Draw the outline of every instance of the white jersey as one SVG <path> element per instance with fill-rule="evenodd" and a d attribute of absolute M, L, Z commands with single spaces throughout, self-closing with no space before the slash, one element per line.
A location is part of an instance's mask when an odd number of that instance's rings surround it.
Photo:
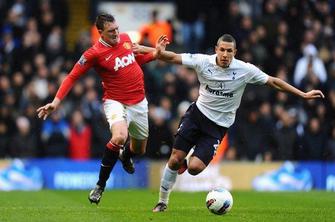
<path fill-rule="evenodd" d="M 196 105 L 203 114 L 218 125 L 229 128 L 234 123 L 236 112 L 240 104 L 243 93 L 245 88 L 248 83 L 255 84 L 265 84 L 268 80 L 269 76 L 254 65 L 242 61 L 234 58 L 228 68 L 222 68 L 216 64 L 216 54 L 212 55 L 196 54 L 181 54 L 182 60 L 182 64 L 193 68 L 196 70 L 200 84 L 199 97 L 197 100 Z"/>

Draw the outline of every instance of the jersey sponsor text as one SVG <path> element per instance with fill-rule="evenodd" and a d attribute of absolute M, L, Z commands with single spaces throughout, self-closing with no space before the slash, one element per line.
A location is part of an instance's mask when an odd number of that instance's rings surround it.
<path fill-rule="evenodd" d="M 206 90 L 210 93 L 215 95 L 224 97 L 228 98 L 232 98 L 233 97 L 233 93 L 228 93 L 223 91 L 225 90 L 219 90 L 211 89 L 207 84 L 206 86 Z"/>
<path fill-rule="evenodd" d="M 115 63 L 114 70 L 117 71 L 118 71 L 119 68 L 123 68 L 133 63 L 134 61 L 135 63 L 135 57 L 133 53 L 130 54 L 121 58 L 117 57 L 115 59 Z"/>

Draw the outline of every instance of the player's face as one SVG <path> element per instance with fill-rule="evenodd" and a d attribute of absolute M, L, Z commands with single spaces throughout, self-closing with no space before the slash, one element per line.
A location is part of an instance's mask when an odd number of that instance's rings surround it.
<path fill-rule="evenodd" d="M 119 35 L 119 26 L 115 23 L 117 22 L 106 22 L 104 25 L 104 30 L 101 30 L 100 33 L 103 40 L 112 45 L 116 45 L 119 41 L 120 40 Z"/>
<path fill-rule="evenodd" d="M 218 66 L 225 68 L 229 67 L 230 64 L 232 60 L 236 53 L 236 49 L 234 44 L 235 43 L 231 42 L 220 41 L 218 45 L 215 48 L 215 52 L 216 50 L 217 57 L 216 61 Z"/>

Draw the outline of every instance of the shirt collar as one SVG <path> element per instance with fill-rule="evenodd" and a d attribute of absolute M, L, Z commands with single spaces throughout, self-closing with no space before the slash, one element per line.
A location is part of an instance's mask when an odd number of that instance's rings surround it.
<path fill-rule="evenodd" d="M 211 64 L 216 65 L 217 65 L 216 62 L 216 56 L 217 58 L 216 54 L 212 55 L 211 55 L 209 60 Z"/>
<path fill-rule="evenodd" d="M 100 43 L 107 47 L 113 47 L 105 41 L 100 37 L 99 40 Z"/>

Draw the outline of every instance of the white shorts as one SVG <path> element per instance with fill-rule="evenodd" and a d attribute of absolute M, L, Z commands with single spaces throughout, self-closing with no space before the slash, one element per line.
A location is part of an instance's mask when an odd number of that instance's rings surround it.
<path fill-rule="evenodd" d="M 117 101 L 109 99 L 105 100 L 104 104 L 103 104 L 105 115 L 110 127 L 111 128 L 114 123 L 124 120 L 126 121 L 128 125 L 129 135 L 134 138 L 140 140 L 147 139 L 149 130 L 148 121 L 148 103 L 145 97 L 142 101 L 134 105 L 125 105 Z"/>

